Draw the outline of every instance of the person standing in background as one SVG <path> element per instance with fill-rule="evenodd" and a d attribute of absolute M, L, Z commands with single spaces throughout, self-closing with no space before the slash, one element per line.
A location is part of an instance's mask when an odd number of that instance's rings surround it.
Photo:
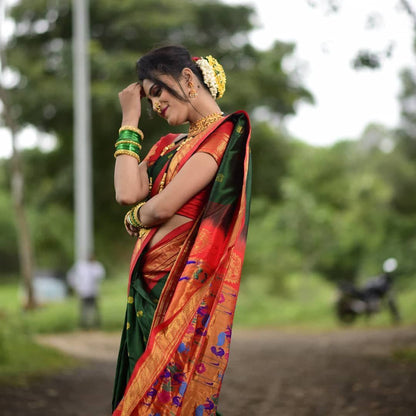
<path fill-rule="evenodd" d="M 80 327 L 85 329 L 98 328 L 100 325 L 100 317 L 97 298 L 99 294 L 99 288 L 101 281 L 105 276 L 105 270 L 102 264 L 95 259 L 94 255 L 92 255 L 86 260 L 81 260 L 75 263 L 71 269 L 67 272 L 67 280 L 70 287 L 72 287 L 80 299 L 80 319 L 79 323 Z"/>

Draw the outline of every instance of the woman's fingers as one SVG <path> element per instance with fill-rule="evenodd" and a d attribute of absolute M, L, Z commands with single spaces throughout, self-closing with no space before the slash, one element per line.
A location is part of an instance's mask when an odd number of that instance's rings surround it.
<path fill-rule="evenodd" d="M 137 237 L 139 234 L 139 230 L 135 227 L 128 223 L 126 225 L 125 223 L 125 228 L 128 234 L 131 236 Z"/>
<path fill-rule="evenodd" d="M 125 97 L 129 97 L 138 98 L 138 99 L 142 98 L 142 94 L 143 94 L 141 85 L 137 83 L 134 83 L 129 85 L 120 92 L 119 93 L 119 97 L 123 98 Z"/>
<path fill-rule="evenodd" d="M 124 89 L 118 94 L 123 116 L 123 122 L 130 123 L 133 125 L 137 125 L 141 114 L 141 99 L 142 89 L 141 85 L 137 83 L 133 83 L 128 86 Z"/>

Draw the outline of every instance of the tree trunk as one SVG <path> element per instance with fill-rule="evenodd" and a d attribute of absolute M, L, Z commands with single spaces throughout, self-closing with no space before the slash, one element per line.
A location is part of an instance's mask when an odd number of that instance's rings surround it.
<path fill-rule="evenodd" d="M 24 180 L 20 156 L 16 143 L 17 126 L 10 107 L 10 103 L 8 97 L 8 92 L 3 86 L 0 78 L 0 99 L 3 104 L 3 119 L 5 127 L 9 128 L 11 133 L 13 153 L 11 163 L 11 184 L 13 203 L 16 216 L 16 225 L 18 241 L 19 261 L 20 271 L 23 278 L 25 293 L 24 309 L 33 309 L 36 305 L 33 287 L 33 262 L 32 247 L 24 202 Z M 1 67 L 0 74 L 1 76 L 6 65 L 4 49 L 0 38 L 0 53 Z"/>
<path fill-rule="evenodd" d="M 10 113 L 10 108 L 7 97 L 7 92 L 0 84 L 0 98 L 3 103 L 3 113 L 5 126 L 9 128 L 11 132 L 13 152 L 11 162 L 11 186 L 14 209 L 16 216 L 16 225 L 18 241 L 19 261 L 20 270 L 23 280 L 25 291 L 25 300 L 24 307 L 29 310 L 36 306 L 33 287 L 33 262 L 32 247 L 24 202 L 24 181 L 19 152 L 16 145 L 16 134 L 17 128 L 13 119 Z"/>
<path fill-rule="evenodd" d="M 36 307 L 36 303 L 34 295 L 33 284 L 33 263 L 32 246 L 24 202 L 24 181 L 19 152 L 16 147 L 16 137 L 15 130 L 11 129 L 13 146 L 11 184 L 13 201 L 16 218 L 17 234 L 18 238 L 19 260 L 20 271 L 22 276 L 25 290 L 25 298 L 24 309 L 32 309 Z"/>

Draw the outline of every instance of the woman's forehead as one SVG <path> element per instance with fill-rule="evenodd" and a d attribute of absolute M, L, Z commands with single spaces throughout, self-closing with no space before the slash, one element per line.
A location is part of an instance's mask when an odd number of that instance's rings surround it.
<path fill-rule="evenodd" d="M 157 81 L 160 80 L 163 86 L 163 83 L 169 87 L 174 88 L 175 84 L 176 84 L 174 79 L 172 76 L 163 74 L 165 75 L 159 75 L 153 79 L 144 79 L 142 83 L 143 88 L 146 95 L 149 95 L 153 86 L 157 85 L 161 85 Z"/>
<path fill-rule="evenodd" d="M 147 95 L 148 95 L 150 88 L 156 83 L 153 81 L 148 79 L 144 79 L 142 83 L 143 88 L 146 94 Z"/>

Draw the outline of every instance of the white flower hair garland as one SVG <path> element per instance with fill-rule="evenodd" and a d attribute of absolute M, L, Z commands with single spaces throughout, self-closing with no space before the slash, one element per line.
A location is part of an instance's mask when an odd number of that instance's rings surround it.
<path fill-rule="evenodd" d="M 193 59 L 196 64 L 200 69 L 202 73 L 204 81 L 208 88 L 211 94 L 214 99 L 218 99 L 222 97 L 225 91 L 226 77 L 225 73 L 221 64 L 213 57 L 210 55 L 205 57 L 194 57 Z"/>

